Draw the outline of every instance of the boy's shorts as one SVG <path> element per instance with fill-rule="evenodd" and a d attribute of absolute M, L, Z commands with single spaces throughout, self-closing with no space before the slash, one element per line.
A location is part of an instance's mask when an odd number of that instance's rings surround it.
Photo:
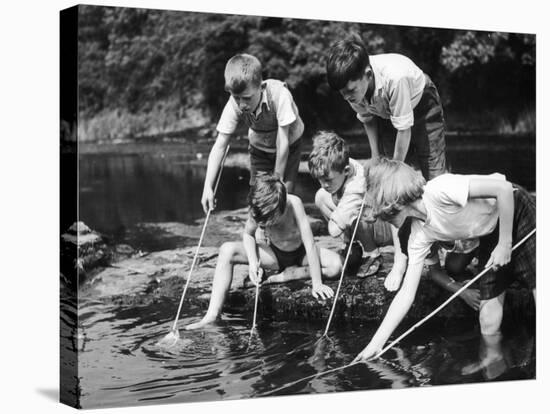
<path fill-rule="evenodd" d="M 295 251 L 284 251 L 275 246 L 273 243 L 268 244 L 274 253 L 278 263 L 279 267 L 279 272 L 281 272 L 288 267 L 295 266 L 301 266 L 303 262 L 306 252 L 304 245 L 302 243 Z"/>
<path fill-rule="evenodd" d="M 351 246 L 351 250 L 345 270 L 344 274 L 348 276 L 355 276 L 363 262 L 363 248 L 360 242 L 354 241 Z M 349 246 L 349 242 L 339 253 L 342 260 L 342 264 L 344 263 L 350 244 Z"/>
<path fill-rule="evenodd" d="M 252 185 L 255 181 L 255 177 L 258 172 L 265 172 L 272 173 L 274 172 L 276 157 L 276 153 L 269 153 L 261 150 L 251 145 L 250 144 L 248 149 L 250 157 L 250 177 L 249 184 Z M 295 182 L 297 177 L 301 156 L 302 142 L 302 138 L 300 138 L 290 145 L 288 157 L 283 181 L 291 181 Z"/>
<path fill-rule="evenodd" d="M 441 101 L 436 87 L 427 74 L 426 83 L 421 99 L 413 110 L 414 116 L 414 124 L 411 128 L 411 141 L 405 162 L 419 169 L 426 180 L 429 180 L 447 172 L 445 134 L 445 123 Z M 393 158 L 397 130 L 393 126 L 390 120 L 378 118 L 379 144 L 381 153 L 388 157 Z"/>
<path fill-rule="evenodd" d="M 511 263 L 495 271 L 490 269 L 480 280 L 479 286 L 481 299 L 486 300 L 496 297 L 508 288 L 512 282 L 517 281 L 531 290 L 536 289 L 536 234 L 532 234 L 522 245 L 512 252 Z M 512 237 L 513 246 L 536 227 L 536 203 L 534 197 L 521 187 L 514 185 L 514 213 Z M 494 231 L 480 239 L 479 255 L 480 271 L 484 268 L 492 252 L 498 243 L 499 229 L 499 222 Z"/>

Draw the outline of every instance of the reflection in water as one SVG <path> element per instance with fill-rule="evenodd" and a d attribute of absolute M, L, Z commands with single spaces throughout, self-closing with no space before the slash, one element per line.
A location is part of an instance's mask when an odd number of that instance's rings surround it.
<path fill-rule="evenodd" d="M 80 182 L 79 195 L 80 219 L 95 230 L 112 237 L 117 242 L 125 242 L 135 248 L 149 251 L 181 247 L 189 244 L 185 238 L 177 237 L 170 239 L 159 237 L 142 223 L 161 223 L 176 222 L 190 224 L 204 216 L 200 202 L 206 169 L 205 165 L 189 161 L 188 155 L 182 154 L 162 157 L 154 154 L 124 155 L 81 155 L 80 164 Z M 225 167 L 223 172 L 217 196 L 217 210 L 232 210 L 244 207 L 249 189 L 248 185 L 249 173 L 245 169 Z M 307 175 L 301 174 L 300 182 L 297 186 L 297 193 L 307 201 L 311 201 L 315 190 L 313 180 Z"/>
<path fill-rule="evenodd" d="M 507 374 L 514 370 L 529 370 L 534 362 L 534 336 L 526 334 L 525 332 L 520 332 L 520 334 L 516 333 L 513 338 L 504 338 L 503 334 L 487 335 L 481 335 L 479 347 L 479 360 L 463 367 L 462 372 L 463 375 L 470 375 L 481 373 L 486 380 L 507 379 Z"/>
<path fill-rule="evenodd" d="M 204 216 L 200 203 L 206 167 L 206 156 L 198 162 L 192 148 L 170 146 L 165 152 L 161 143 L 153 150 L 136 154 L 83 154 L 79 156 L 79 218 L 93 229 L 112 237 L 115 242 L 126 242 L 136 249 L 149 251 L 181 247 L 189 243 L 184 237 L 163 238 L 140 223 L 163 223 L 176 222 L 189 224 Z M 509 179 L 525 187 L 531 191 L 535 191 L 535 139 L 528 137 L 514 139 L 502 137 L 454 137 L 448 140 L 447 155 L 454 172 L 467 174 L 501 172 Z M 233 167 L 228 163 L 224 169 L 217 197 L 217 210 L 230 210 L 245 207 L 249 174 L 246 169 Z M 296 193 L 307 203 L 312 203 L 318 185 L 307 173 L 301 173 L 298 178 Z M 368 156 L 367 139 L 352 141 L 352 156 L 360 159 Z M 246 159 L 246 154 L 232 154 L 237 157 Z M 490 149 L 491 157 L 486 155 Z M 307 159 L 305 150 L 303 160 Z"/>
<path fill-rule="evenodd" d="M 328 339 L 319 340 L 324 329 L 324 322 L 272 321 L 259 319 L 255 334 L 250 337 L 251 315 L 224 313 L 220 322 L 200 331 L 180 331 L 181 337 L 175 346 L 165 350 L 155 345 L 172 327 L 174 306 L 178 305 L 173 300 L 161 299 L 156 304 L 138 307 L 115 305 L 83 298 L 79 311 L 79 336 L 84 340 L 80 343 L 79 368 L 79 391 L 83 408 L 159 402 L 182 402 L 244 398 L 264 395 L 305 377 L 349 364 L 371 336 L 374 328 L 339 322 Z M 534 378 L 534 335 L 528 331 L 512 331 L 502 341 L 492 342 L 484 340 L 479 344 L 479 326 L 454 326 L 426 325 L 397 348 L 388 352 L 385 358 L 298 383 L 273 394 L 280 395 L 392 388 L 485 381 L 489 380 Z M 188 309 L 184 307 L 179 326 L 184 326 L 199 317 L 203 310 L 193 307 Z M 507 371 L 495 373 L 505 365 Z"/>
<path fill-rule="evenodd" d="M 62 347 L 80 350 L 78 361 L 62 360 L 62 366 L 71 367 L 78 363 L 78 374 L 68 399 L 78 395 L 84 408 L 135 404 L 230 399 L 258 396 L 305 377 L 348 364 L 369 340 L 375 327 L 338 323 L 328 340 L 318 341 L 326 322 L 277 322 L 258 319 L 258 329 L 250 338 L 251 315 L 223 314 L 221 322 L 202 331 L 193 332 L 183 331 L 176 346 L 167 350 L 156 347 L 156 343 L 170 331 L 177 302 L 161 298 L 153 306 L 123 306 L 83 297 L 76 311 L 76 303 L 66 303 L 62 311 Z M 190 223 L 203 216 L 200 204 L 205 165 L 192 162 L 189 154 L 160 155 L 153 153 L 136 155 L 80 155 L 79 217 L 93 229 L 112 237 L 114 241 L 129 243 L 132 247 L 149 251 L 188 245 L 186 238 L 163 239 L 139 224 L 176 222 Z M 449 327 L 428 324 L 378 361 L 359 365 L 289 387 L 281 394 L 330 392 L 474 382 L 490 380 L 535 378 L 534 333 L 515 329 L 496 340 L 479 337 L 479 326 Z M 449 144 L 449 156 L 455 170 L 463 173 L 503 171 L 512 180 L 534 191 L 534 145 L 518 146 L 516 151 L 503 151 L 495 144 L 491 150 L 499 156 L 488 157 L 480 148 L 458 151 Z M 248 190 L 248 171 L 226 167 L 221 182 L 219 195 L 218 210 L 243 208 Z M 306 202 L 312 202 L 316 185 L 308 175 L 300 174 L 297 192 Z M 203 313 L 202 309 L 191 307 L 183 310 L 179 326 L 188 325 Z M 69 326 L 67 321 L 73 320 L 76 312 L 79 319 L 79 327 Z"/>

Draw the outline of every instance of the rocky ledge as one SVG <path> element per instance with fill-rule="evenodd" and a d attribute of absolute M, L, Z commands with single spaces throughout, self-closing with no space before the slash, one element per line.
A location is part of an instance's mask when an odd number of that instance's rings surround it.
<path fill-rule="evenodd" d="M 128 306 L 144 306 L 168 299 L 173 299 L 176 310 L 195 252 L 196 246 L 148 253 L 137 252 L 128 246 L 108 246 L 99 235 L 81 223 L 74 226 L 71 231 L 62 236 L 62 256 L 78 252 L 78 257 L 62 259 L 62 263 L 68 263 L 63 271 L 66 283 L 73 283 L 80 277 L 79 295 Z M 365 321 L 381 321 L 394 295 L 384 288 L 383 282 L 392 265 L 393 248 L 389 246 L 381 249 L 383 262 L 377 275 L 365 277 L 367 270 L 366 266 L 361 267 L 357 276 L 344 276 L 335 313 L 335 319 L 342 318 Z M 204 242 L 198 253 L 199 259 L 192 276 L 186 298 L 189 305 L 206 309 L 209 301 L 211 284 L 220 245 L 225 241 L 240 239 L 246 211 L 242 209 L 234 211 L 218 213 L 212 216 Z M 309 280 L 276 284 L 263 284 L 260 289 L 259 311 L 263 316 L 278 319 L 322 320 L 328 318 L 333 300 L 318 301 L 311 294 L 311 284 Z M 255 289 L 247 279 L 248 270 L 246 265 L 235 266 L 233 283 L 226 302 L 226 308 L 253 312 Z M 424 273 L 414 305 L 408 315 L 408 319 L 421 319 L 448 298 L 450 294 L 444 291 L 429 280 Z M 534 323 L 535 308 L 531 293 L 520 289 L 510 289 L 507 295 L 504 317 L 527 323 Z M 477 313 L 467 306 L 460 298 L 456 299 L 435 316 L 444 320 L 468 319 L 477 320 Z M 192 240 L 198 240 L 203 222 L 191 226 L 178 223 L 142 224 L 146 226 L 157 226 L 170 236 L 184 235 Z M 326 226 L 323 220 L 315 216 L 315 210 L 310 206 L 306 206 L 317 242 L 320 246 L 335 249 L 339 248 L 339 242 L 326 235 Z M 329 280 L 324 282 L 336 291 L 339 280 Z M 66 270 L 71 266 L 79 271 Z"/>

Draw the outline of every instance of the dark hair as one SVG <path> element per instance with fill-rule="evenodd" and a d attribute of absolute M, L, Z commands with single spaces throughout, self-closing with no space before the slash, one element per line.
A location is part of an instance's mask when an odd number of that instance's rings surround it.
<path fill-rule="evenodd" d="M 278 178 L 271 174 L 263 172 L 259 172 L 255 177 L 255 181 L 251 187 L 248 197 L 248 202 L 252 218 L 260 225 L 266 225 L 285 212 L 287 201 L 287 192 L 284 183 Z"/>
<path fill-rule="evenodd" d="M 360 36 L 355 33 L 353 33 L 343 40 L 337 41 L 331 46 L 326 66 L 327 78 L 330 87 L 336 90 L 340 90 L 344 88 L 349 81 L 353 81 L 358 79 L 364 74 L 365 70 L 370 63 L 368 54 L 365 46 Z"/>
<path fill-rule="evenodd" d="M 313 138 L 313 147 L 308 160 L 308 165 L 310 173 L 316 179 L 327 176 L 331 170 L 341 173 L 349 163 L 349 149 L 345 141 L 334 132 L 320 131 Z"/>
<path fill-rule="evenodd" d="M 262 67 L 260 62 L 256 57 L 249 54 L 237 54 L 227 61 L 224 73 L 225 83 L 225 90 L 231 93 L 241 93 L 246 89 L 248 85 L 252 85 L 256 87 L 260 87 L 262 80 Z"/>

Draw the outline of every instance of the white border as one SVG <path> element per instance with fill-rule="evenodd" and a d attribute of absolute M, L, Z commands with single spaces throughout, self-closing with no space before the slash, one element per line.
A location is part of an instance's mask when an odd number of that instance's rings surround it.
<path fill-rule="evenodd" d="M 59 10 L 77 4 L 69 1 L 51 0 L 43 2 L 10 2 L 3 5 L 1 16 L 2 70 L 2 163 L 2 211 L 3 233 L 1 250 L 3 259 L 2 320 L 2 412 L 68 412 L 73 410 L 57 403 L 58 381 L 58 238 L 59 190 L 58 36 Z M 298 410 L 376 412 L 380 410 L 387 412 L 457 413 L 489 411 L 494 412 L 519 412 L 542 406 L 548 387 L 548 372 L 543 344 L 549 329 L 543 330 L 543 316 L 548 310 L 545 304 L 542 269 L 549 269 L 544 262 L 545 222 L 541 207 L 546 204 L 543 183 L 545 144 L 543 138 L 543 106 L 548 100 L 548 89 L 543 78 L 548 41 L 547 14 L 540 0 L 482 2 L 478 0 L 461 0 L 457 2 L 396 0 L 385 2 L 338 0 L 330 4 L 284 0 L 256 2 L 239 0 L 139 1 L 108 1 L 97 4 L 196 11 L 238 13 L 423 26 L 537 33 L 537 178 L 539 258 L 537 380 L 516 382 L 452 386 L 417 389 L 375 391 L 209 403 L 179 404 L 101 410 L 106 413 L 145 412 L 149 413 L 214 412 L 237 413 L 243 410 L 267 413 L 293 412 Z"/>

